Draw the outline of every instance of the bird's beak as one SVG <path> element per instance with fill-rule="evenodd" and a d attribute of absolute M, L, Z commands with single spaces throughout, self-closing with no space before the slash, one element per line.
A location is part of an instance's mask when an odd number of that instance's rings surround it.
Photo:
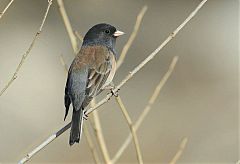
<path fill-rule="evenodd" d="M 120 36 L 126 33 L 123 33 L 125 32 L 119 31 L 117 30 L 113 35 L 116 37 Z"/>

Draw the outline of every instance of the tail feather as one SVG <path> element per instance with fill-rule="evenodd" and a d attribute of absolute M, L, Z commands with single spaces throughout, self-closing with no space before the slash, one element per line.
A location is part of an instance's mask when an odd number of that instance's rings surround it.
<path fill-rule="evenodd" d="M 82 130 L 83 116 L 83 111 L 84 110 L 80 109 L 76 111 L 75 109 L 73 109 L 72 120 L 72 122 L 70 134 L 70 138 L 69 142 L 70 146 L 74 144 L 76 141 L 78 144 L 81 137 Z"/>

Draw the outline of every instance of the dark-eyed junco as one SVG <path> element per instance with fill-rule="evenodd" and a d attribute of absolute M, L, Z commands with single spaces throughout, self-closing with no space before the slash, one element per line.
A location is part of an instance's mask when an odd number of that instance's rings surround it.
<path fill-rule="evenodd" d="M 83 40 L 82 46 L 78 54 L 73 61 L 70 67 L 68 72 L 68 76 L 65 89 L 65 103 L 66 111 L 64 121 L 68 113 L 71 102 L 73 107 L 72 121 L 70 135 L 69 144 L 72 145 L 76 142 L 78 143 L 80 139 L 82 130 L 82 125 L 84 114 L 84 110 L 93 98 L 95 96 L 105 89 L 109 86 L 114 76 L 116 69 L 116 56 L 115 45 L 117 37 L 124 34 L 123 32 L 116 30 L 116 28 L 108 24 L 102 23 L 94 26 L 87 32 Z"/>

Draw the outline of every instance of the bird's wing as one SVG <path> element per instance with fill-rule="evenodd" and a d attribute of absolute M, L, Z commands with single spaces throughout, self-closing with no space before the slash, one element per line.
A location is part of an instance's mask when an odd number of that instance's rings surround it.
<path fill-rule="evenodd" d="M 115 58 L 110 50 L 103 46 L 97 46 L 91 47 L 89 46 L 86 51 L 91 51 L 91 57 L 87 58 L 92 61 L 87 62 L 92 64 L 89 65 L 88 72 L 88 79 L 86 87 L 86 98 L 84 101 L 84 107 L 87 106 L 94 96 L 101 92 L 103 86 L 104 86 L 108 79 L 111 73 L 112 69 L 112 63 L 115 62 Z"/>
<path fill-rule="evenodd" d="M 72 103 L 74 110 L 78 110 L 82 108 L 82 104 L 85 98 L 85 93 L 86 89 L 88 70 L 87 72 L 87 67 L 83 65 L 80 68 L 73 65 L 76 63 L 74 61 L 70 68 L 68 75 L 67 86 L 66 85 L 67 90 L 67 94 Z"/>

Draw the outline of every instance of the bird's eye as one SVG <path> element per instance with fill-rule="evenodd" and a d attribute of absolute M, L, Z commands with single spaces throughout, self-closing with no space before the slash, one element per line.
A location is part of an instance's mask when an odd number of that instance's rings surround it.
<path fill-rule="evenodd" d="M 111 32 L 109 30 L 105 30 L 105 33 L 108 34 Z"/>

